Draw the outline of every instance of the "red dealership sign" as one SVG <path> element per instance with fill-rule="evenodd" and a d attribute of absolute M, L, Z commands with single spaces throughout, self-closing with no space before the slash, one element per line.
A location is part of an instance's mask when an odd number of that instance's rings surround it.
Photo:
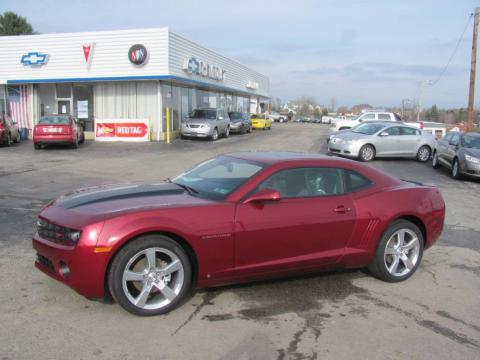
<path fill-rule="evenodd" d="M 138 119 L 101 120 L 97 119 L 95 123 L 95 139 L 99 141 L 149 141 L 149 129 L 148 120 Z"/>

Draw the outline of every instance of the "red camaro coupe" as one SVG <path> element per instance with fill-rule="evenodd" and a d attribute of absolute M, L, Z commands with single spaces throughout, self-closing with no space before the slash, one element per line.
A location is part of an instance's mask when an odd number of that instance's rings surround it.
<path fill-rule="evenodd" d="M 337 268 L 368 268 L 373 275 L 388 282 L 404 281 L 415 272 L 420 263 L 423 251 L 434 243 L 443 231 L 445 204 L 437 188 L 397 179 L 377 170 L 354 161 L 312 154 L 244 152 L 220 156 L 207 161 L 167 182 L 145 185 L 132 184 L 82 189 L 60 197 L 46 206 L 39 215 L 33 246 L 37 252 L 36 268 L 67 285 L 86 297 L 99 298 L 109 293 L 125 310 L 138 315 L 154 315 L 168 312 L 180 304 L 192 288 L 202 288 Z"/>

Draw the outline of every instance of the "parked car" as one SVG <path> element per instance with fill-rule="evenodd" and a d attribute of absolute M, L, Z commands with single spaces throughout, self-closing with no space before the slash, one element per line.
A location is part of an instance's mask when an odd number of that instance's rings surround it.
<path fill-rule="evenodd" d="M 333 119 L 333 117 L 329 116 L 322 116 L 321 121 L 321 123 L 327 124 L 331 124 Z"/>
<path fill-rule="evenodd" d="M 37 253 L 35 266 L 46 274 L 90 298 L 102 298 L 108 291 L 125 310 L 138 315 L 155 315 L 168 312 L 182 303 L 192 289 L 292 275 L 335 268 L 368 268 L 373 275 L 386 282 L 397 282 L 408 279 L 419 266 L 424 250 L 432 246 L 442 232 L 446 204 L 437 188 L 395 178 L 371 167 L 349 160 L 315 154 L 245 152 L 219 156 L 205 162 L 175 178 L 170 183 L 109 186 L 79 190 L 50 202 L 39 214 L 32 245 Z"/>
<path fill-rule="evenodd" d="M 230 119 L 225 109 L 205 108 L 200 108 L 192 111 L 186 119 L 182 122 L 181 129 L 181 137 L 184 138 L 188 137 L 205 138 L 209 138 L 215 142 L 220 136 L 228 137 L 230 132 Z"/>
<path fill-rule="evenodd" d="M 33 136 L 34 149 L 41 149 L 41 146 L 53 144 L 63 144 L 71 146 L 73 148 L 78 148 L 79 144 L 83 143 L 85 139 L 82 125 L 78 121 L 75 117 L 68 115 L 51 115 L 47 116 L 42 116 L 39 121 L 34 127 Z"/>
<path fill-rule="evenodd" d="M 399 115 L 395 113 L 389 112 L 378 112 L 373 111 L 369 112 L 365 112 L 360 115 L 354 119 L 349 119 L 345 117 L 345 119 L 331 119 L 331 130 L 332 132 L 349 129 L 359 124 L 364 121 L 384 121 L 401 122 L 403 121 Z"/>
<path fill-rule="evenodd" d="M 254 129 L 260 129 L 267 130 L 265 129 L 271 130 L 271 127 L 272 121 L 267 114 L 263 113 L 265 114 L 253 114 L 251 115 L 252 127 Z"/>
<path fill-rule="evenodd" d="M 459 179 L 463 176 L 473 177 L 479 179 L 480 179 L 480 133 L 470 133 L 450 132 L 438 141 L 434 150 L 432 161 L 432 166 L 437 169 L 443 166 L 451 170 L 451 176 L 456 179 Z"/>
<path fill-rule="evenodd" d="M 271 120 L 275 122 L 279 122 L 282 123 L 288 121 L 288 116 L 286 115 L 281 114 L 277 112 L 271 112 L 270 115 L 269 114 Z"/>
<path fill-rule="evenodd" d="M 238 112 L 230 112 L 228 113 L 230 120 L 230 132 L 233 133 L 250 133 L 252 128 L 250 117 L 248 113 Z"/>
<path fill-rule="evenodd" d="M 350 130 L 339 131 L 337 134 L 331 135 L 328 144 L 328 150 L 333 153 L 343 156 L 357 158 L 363 161 L 370 161 L 377 157 L 405 157 L 415 158 L 421 162 L 425 162 L 429 160 L 435 145 L 435 139 L 433 135 L 416 128 L 398 123 L 386 122 L 365 122 Z"/>
<path fill-rule="evenodd" d="M 7 146 L 10 146 L 14 142 L 16 143 L 20 141 L 20 134 L 18 124 L 12 120 L 9 116 L 3 114 L 0 118 L 0 144 Z"/>

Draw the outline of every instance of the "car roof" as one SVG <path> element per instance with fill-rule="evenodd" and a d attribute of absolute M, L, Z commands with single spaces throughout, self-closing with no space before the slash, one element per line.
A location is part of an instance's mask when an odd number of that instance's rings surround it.
<path fill-rule="evenodd" d="M 267 164 L 273 164 L 286 162 L 293 161 L 304 161 L 321 160 L 327 162 L 335 163 L 342 162 L 350 162 L 351 160 L 344 159 L 321 154 L 301 152 L 275 152 L 253 151 L 247 151 L 243 152 L 226 153 L 225 156 L 229 156 L 246 160 L 254 161 Z"/>

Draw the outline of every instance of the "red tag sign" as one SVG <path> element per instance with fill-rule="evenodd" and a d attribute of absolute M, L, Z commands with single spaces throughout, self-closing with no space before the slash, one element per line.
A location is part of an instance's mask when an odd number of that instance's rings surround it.
<path fill-rule="evenodd" d="M 97 123 L 96 126 L 96 137 L 116 137 L 116 124 L 114 123 Z"/>
<path fill-rule="evenodd" d="M 143 123 L 118 123 L 120 124 L 116 124 L 116 136 L 119 137 L 138 137 L 142 138 L 146 136 L 148 132 L 148 127 Z"/>

